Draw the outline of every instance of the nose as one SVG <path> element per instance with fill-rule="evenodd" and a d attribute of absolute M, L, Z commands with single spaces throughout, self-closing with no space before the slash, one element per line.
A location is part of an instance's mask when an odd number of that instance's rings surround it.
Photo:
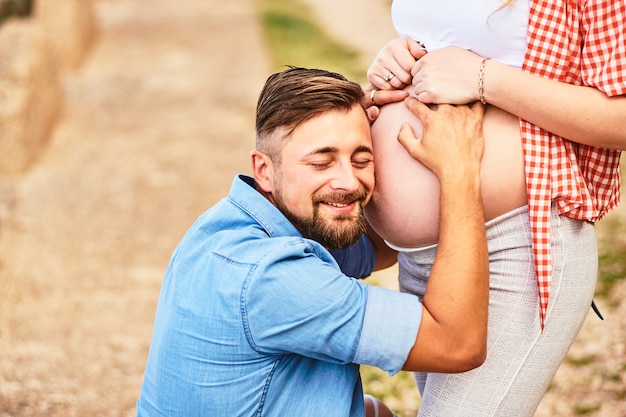
<path fill-rule="evenodd" d="M 334 171 L 333 172 L 333 176 L 329 186 L 335 190 L 351 193 L 359 189 L 360 185 L 360 180 L 356 169 L 351 162 L 336 164 Z"/>

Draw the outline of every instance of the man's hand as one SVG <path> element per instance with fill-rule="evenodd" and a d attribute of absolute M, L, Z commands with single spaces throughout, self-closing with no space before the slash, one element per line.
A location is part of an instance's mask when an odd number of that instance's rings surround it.
<path fill-rule="evenodd" d="M 407 98 L 409 93 L 403 90 L 378 90 L 370 85 L 365 91 L 367 112 L 370 124 L 374 122 L 378 117 L 380 113 L 379 105 L 380 106 L 387 104 L 401 101 Z"/>
<path fill-rule="evenodd" d="M 398 136 L 398 140 L 407 150 L 412 157 L 418 160 L 432 171 L 439 177 L 440 181 L 448 175 L 459 175 L 459 171 L 478 170 L 483 153 L 484 145 L 484 139 L 482 131 L 482 124 L 485 106 L 478 102 L 474 103 L 471 107 L 467 105 L 458 106 L 445 104 L 436 105 L 431 107 L 420 102 L 414 98 L 410 97 L 405 100 L 406 104 L 421 121 L 423 126 L 423 134 L 421 138 L 416 137 L 411 127 L 407 124 L 403 125 Z"/>

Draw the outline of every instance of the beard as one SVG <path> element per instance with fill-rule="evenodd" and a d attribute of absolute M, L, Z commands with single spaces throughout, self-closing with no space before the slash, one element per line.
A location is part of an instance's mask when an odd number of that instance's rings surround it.
<path fill-rule="evenodd" d="M 274 194 L 275 205 L 300 232 L 304 237 L 317 241 L 328 249 L 344 249 L 357 242 L 366 230 L 366 221 L 363 212 L 363 204 L 367 195 L 365 190 L 361 189 L 355 193 L 345 194 L 329 194 L 322 196 L 314 196 L 312 200 L 313 208 L 313 215 L 309 218 L 295 214 L 287 207 L 282 198 L 282 193 Z M 319 207 L 325 201 L 359 201 L 359 209 L 357 214 L 349 214 L 333 216 L 325 216 L 320 212 Z"/>

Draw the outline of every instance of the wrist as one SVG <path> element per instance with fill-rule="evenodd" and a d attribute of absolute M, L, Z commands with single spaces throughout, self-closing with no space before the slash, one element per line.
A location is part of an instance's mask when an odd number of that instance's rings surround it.
<path fill-rule="evenodd" d="M 460 192 L 475 193 L 480 189 L 480 165 L 476 168 L 461 169 L 454 171 L 449 171 L 439 176 L 439 180 L 442 191 L 445 189 L 450 190 L 456 193 Z"/>
<path fill-rule="evenodd" d="M 483 105 L 488 103 L 485 97 L 485 74 L 487 63 L 490 59 L 488 56 L 482 59 L 479 69 L 478 78 L 478 98 Z"/>

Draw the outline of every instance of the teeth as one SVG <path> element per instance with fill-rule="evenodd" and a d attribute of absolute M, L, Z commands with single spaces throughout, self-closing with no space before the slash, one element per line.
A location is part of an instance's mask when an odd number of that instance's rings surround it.
<path fill-rule="evenodd" d="M 327 202 L 327 204 L 332 206 L 340 208 L 346 207 L 350 204 L 335 203 L 331 202 Z"/>

